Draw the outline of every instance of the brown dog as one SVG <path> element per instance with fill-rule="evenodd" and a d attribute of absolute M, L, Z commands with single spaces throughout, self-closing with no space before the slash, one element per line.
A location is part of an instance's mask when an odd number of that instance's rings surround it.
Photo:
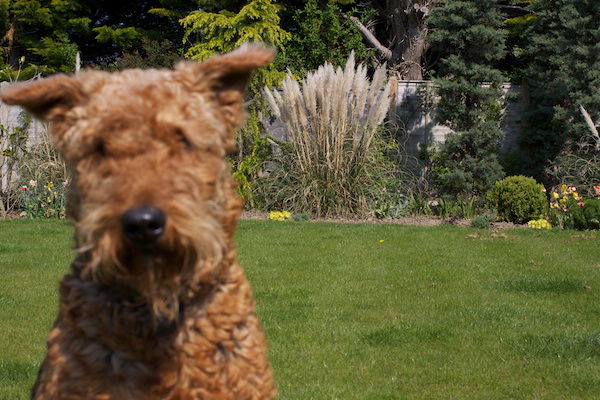
<path fill-rule="evenodd" d="M 74 225 L 77 256 L 68 275 L 61 281 L 59 314 L 48 338 L 48 354 L 42 366 L 31 398 L 39 400 L 271 399 L 275 391 L 267 359 L 265 341 L 255 314 L 251 289 L 237 261 L 233 238 L 242 206 L 224 156 L 234 148 L 233 131 L 244 121 L 243 91 L 253 69 L 270 63 L 273 51 L 258 46 L 245 46 L 231 53 L 211 58 L 202 63 L 180 62 L 174 70 L 129 70 L 118 73 L 90 71 L 71 77 L 61 75 L 12 88 L 0 95 L 6 103 L 21 106 L 40 119 L 51 122 L 49 132 L 72 171 L 72 190 L 69 196 L 68 214 Z"/>

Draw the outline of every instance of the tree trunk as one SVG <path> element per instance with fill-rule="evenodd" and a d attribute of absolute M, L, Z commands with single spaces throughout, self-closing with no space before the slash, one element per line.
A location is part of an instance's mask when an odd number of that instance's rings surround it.
<path fill-rule="evenodd" d="M 388 37 L 389 48 L 382 44 L 378 38 L 355 17 L 348 17 L 363 35 L 366 41 L 370 43 L 387 61 L 390 69 L 395 70 L 399 78 L 403 80 L 422 80 L 424 70 L 422 66 L 422 59 L 427 48 L 426 38 L 427 34 L 427 18 L 435 0 L 386 0 L 384 12 L 388 20 L 386 32 Z"/>
<path fill-rule="evenodd" d="M 14 68 L 17 68 L 19 64 L 19 58 L 20 56 L 18 48 L 15 46 L 16 38 L 19 22 L 15 16 L 11 22 L 9 29 L 5 33 L 0 42 L 4 48 L 3 48 L 8 64 Z"/>
<path fill-rule="evenodd" d="M 427 47 L 426 41 L 427 29 L 427 17 L 432 6 L 433 0 L 386 0 L 386 13 L 388 17 L 388 26 L 390 49 L 393 52 L 390 60 L 390 68 L 395 69 L 401 79 L 408 80 L 422 80 L 424 71 L 421 62 Z"/>

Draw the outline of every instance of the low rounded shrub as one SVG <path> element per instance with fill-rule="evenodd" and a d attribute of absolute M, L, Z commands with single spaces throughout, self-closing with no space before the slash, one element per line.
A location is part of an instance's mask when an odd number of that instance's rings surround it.
<path fill-rule="evenodd" d="M 485 213 L 483 214 L 474 216 L 471 220 L 471 226 L 480 229 L 486 229 L 490 228 L 492 224 L 496 219 L 496 215 L 494 214 L 489 213 Z"/>
<path fill-rule="evenodd" d="M 573 212 L 574 226 L 575 228 L 580 230 L 591 229 L 600 229 L 600 199 L 586 199 L 583 207 L 572 207 L 575 211 Z"/>
<path fill-rule="evenodd" d="M 498 217 L 503 220 L 515 223 L 522 224 L 530 220 L 538 219 L 546 213 L 547 203 L 544 187 L 536 182 L 533 178 L 522 176 L 511 176 L 496 182 L 494 187 L 487 195 L 488 206 L 497 210 Z"/>

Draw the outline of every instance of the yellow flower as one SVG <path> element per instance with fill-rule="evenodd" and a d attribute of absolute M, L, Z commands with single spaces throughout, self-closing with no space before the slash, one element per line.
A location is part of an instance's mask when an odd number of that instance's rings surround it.
<path fill-rule="evenodd" d="M 50 189 L 54 186 L 53 181 L 52 183 L 51 181 L 47 183 L 46 187 L 48 190 L 52 190 Z"/>
<path fill-rule="evenodd" d="M 283 221 L 291 218 L 292 214 L 288 211 L 282 211 L 284 212 L 277 211 L 273 211 L 269 213 L 268 219 L 276 221 Z"/>
<path fill-rule="evenodd" d="M 566 193 L 568 188 L 566 184 L 563 184 L 561 187 L 561 191 L 564 193 Z"/>
<path fill-rule="evenodd" d="M 558 199 L 560 197 L 558 193 L 557 192 L 553 192 L 552 195 L 555 199 Z"/>
<path fill-rule="evenodd" d="M 379 239 L 379 243 L 383 243 L 384 241 L 382 238 L 380 241 Z"/>
<path fill-rule="evenodd" d="M 542 219 L 538 220 L 532 220 L 528 222 L 528 227 L 534 229 L 551 229 L 552 227 L 550 223 L 546 220 L 545 219 Z"/>

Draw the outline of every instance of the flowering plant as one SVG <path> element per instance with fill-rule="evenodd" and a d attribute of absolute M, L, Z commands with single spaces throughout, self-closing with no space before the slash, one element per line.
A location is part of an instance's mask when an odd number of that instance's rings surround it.
<path fill-rule="evenodd" d="M 550 211 L 549 216 L 552 223 L 560 229 L 571 228 L 584 229 L 589 228 L 587 219 L 594 220 L 594 210 L 596 207 L 596 202 L 600 201 L 600 186 L 593 186 L 595 194 L 598 199 L 584 199 L 578 192 L 576 187 L 569 186 L 562 184 L 559 189 L 552 191 L 550 201 Z"/>
<path fill-rule="evenodd" d="M 270 211 L 268 218 L 269 220 L 280 221 L 284 221 L 289 219 L 293 216 L 292 215 L 289 211 L 272 211 L 271 213 Z"/>
<path fill-rule="evenodd" d="M 528 227 L 534 229 L 551 229 L 552 225 L 545 219 L 540 219 L 536 220 L 532 220 L 528 222 Z"/>
<path fill-rule="evenodd" d="M 51 180 L 44 185 L 40 185 L 36 180 L 31 180 L 26 184 L 20 186 L 22 210 L 21 215 L 30 218 L 59 218 L 64 219 L 66 214 L 65 210 L 66 198 L 66 191 L 69 185 L 68 181 L 63 182 L 62 185 L 56 185 Z"/>

